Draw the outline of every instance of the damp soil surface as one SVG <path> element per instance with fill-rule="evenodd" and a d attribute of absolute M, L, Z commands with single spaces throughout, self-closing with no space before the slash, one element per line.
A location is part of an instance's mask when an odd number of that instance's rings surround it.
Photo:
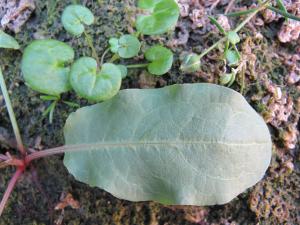
<path fill-rule="evenodd" d="M 63 156 L 55 156 L 36 161 L 17 184 L 3 214 L 0 219 L 0 225 L 59 224 L 111 225 L 116 224 L 129 225 L 140 224 L 150 225 L 243 224 L 300 224 L 300 176 L 299 132 L 300 86 L 296 76 L 300 76 L 300 40 L 296 39 L 282 44 L 277 37 L 285 22 L 283 18 L 277 18 L 272 21 L 264 15 L 259 14 L 252 22 L 241 31 L 241 42 L 238 47 L 243 54 L 246 62 L 244 70 L 240 72 L 231 88 L 242 93 L 253 107 L 263 116 L 271 131 L 274 144 L 272 162 L 263 180 L 225 205 L 206 207 L 173 207 L 151 202 L 143 202 L 137 203 L 121 200 L 98 188 L 92 188 L 75 180 L 67 171 L 63 164 Z M 63 9 L 68 5 L 77 1 L 63 0 L 59 1 L 51 0 L 44 1 L 36 0 L 36 7 L 33 13 L 17 34 L 12 33 L 22 46 L 22 50 L 18 51 L 0 50 L 0 62 L 10 94 L 13 106 L 25 144 L 38 150 L 64 145 L 63 128 L 66 119 L 75 109 L 60 103 L 54 112 L 54 120 L 52 124 L 41 114 L 51 104 L 41 100 L 39 94 L 29 89 L 24 82 L 20 69 L 22 51 L 33 39 L 52 38 L 66 42 L 75 49 L 76 57 L 92 55 L 84 37 L 73 37 L 67 34 L 61 25 L 60 18 Z M 201 72 L 186 74 L 180 72 L 180 55 L 184 52 L 200 52 L 222 37 L 206 18 L 208 14 L 216 15 L 224 12 L 231 1 L 200 1 L 188 0 L 179 2 L 181 7 L 181 16 L 175 30 L 165 35 L 154 37 L 142 37 L 142 51 L 155 42 L 170 47 L 175 55 L 173 69 L 166 75 L 159 77 L 152 76 L 142 69 L 129 71 L 128 77 L 123 80 L 122 88 L 157 88 L 173 84 L 202 82 L 219 83 L 220 75 L 227 71 L 221 51 L 214 51 L 202 60 Z M 135 0 L 84 0 L 80 2 L 92 10 L 96 19 L 94 24 L 85 29 L 91 36 L 100 57 L 108 46 L 108 38 L 134 32 Z M 13 154 L 14 150 L 8 149 L 4 142 L 13 139 L 13 134 L 2 96 L 0 94 L 0 154 L 10 150 Z M 5 168 L 0 172 L 0 197 L 4 192 L 7 184 L 14 171 L 13 168 Z M 68 194 L 71 194 L 76 206 L 69 206 L 62 210 L 55 210 L 55 206 Z M 62 99 L 75 102 L 83 106 L 90 104 L 71 92 L 63 95 Z M 250 6 L 257 1 L 235 1 L 230 10 L 234 11 Z M 236 17 L 228 21 L 233 28 L 237 21 Z M 140 56 L 128 62 L 133 63 L 144 59 Z"/>

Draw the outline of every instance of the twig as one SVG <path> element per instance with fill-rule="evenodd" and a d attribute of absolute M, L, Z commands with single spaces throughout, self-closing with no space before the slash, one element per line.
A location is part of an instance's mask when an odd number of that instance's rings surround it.
<path fill-rule="evenodd" d="M 236 0 L 231 0 L 226 8 L 225 13 L 226 14 L 230 11 L 235 1 Z"/>
<path fill-rule="evenodd" d="M 106 54 L 110 51 L 110 48 L 107 48 L 104 52 L 101 58 L 100 65 L 101 67 L 103 65 Z"/>
<path fill-rule="evenodd" d="M 220 2 L 222 0 L 216 0 L 211 6 L 209 10 L 210 15 L 211 13 L 214 9 Z"/>
<path fill-rule="evenodd" d="M 8 157 L 2 154 L 0 154 L 0 160 L 5 161 L 9 158 Z"/>
<path fill-rule="evenodd" d="M 19 170 L 18 168 L 14 175 L 10 181 L 4 194 L 0 204 L 0 216 L 1 216 L 8 200 L 8 199 L 12 192 L 17 182 L 21 175 L 22 175 L 23 171 L 20 167 Z"/>
<path fill-rule="evenodd" d="M 92 56 L 96 59 L 98 66 L 100 65 L 100 61 L 98 56 L 97 53 L 97 52 L 93 44 L 93 41 L 91 36 L 85 31 L 84 30 L 85 39 L 87 43 L 91 49 L 92 52 Z"/>

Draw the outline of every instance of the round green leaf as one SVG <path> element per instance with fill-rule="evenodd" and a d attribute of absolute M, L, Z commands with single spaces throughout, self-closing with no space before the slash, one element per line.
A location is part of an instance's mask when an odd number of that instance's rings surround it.
<path fill-rule="evenodd" d="M 229 66 L 234 66 L 234 65 L 238 64 L 239 60 L 240 60 L 240 56 L 239 55 L 236 51 L 228 49 L 224 54 L 225 54 L 225 57 Z"/>
<path fill-rule="evenodd" d="M 121 71 L 119 69 L 116 65 L 109 63 L 103 64 L 101 70 L 97 72 L 97 61 L 90 57 L 83 57 L 75 61 L 71 68 L 70 81 L 72 86 L 76 93 L 86 99 L 92 101 L 97 102 L 104 101 L 111 98 L 118 93 L 121 85 L 122 77 Z"/>
<path fill-rule="evenodd" d="M 115 38 L 110 38 L 109 40 L 110 48 L 111 52 L 116 53 L 118 52 L 119 46 L 119 39 Z"/>
<path fill-rule="evenodd" d="M 118 53 L 120 57 L 125 58 L 131 58 L 137 55 L 138 55 L 139 50 L 140 52 L 141 45 L 140 41 L 134 36 L 130 35 L 123 35 L 119 40 L 119 46 Z"/>
<path fill-rule="evenodd" d="M 179 8 L 177 4 L 174 0 L 155 0 L 149 1 L 140 1 L 138 5 L 144 8 L 148 8 L 153 7 L 151 10 L 151 15 L 142 15 L 137 17 L 136 26 L 138 31 L 146 35 L 153 35 L 162 34 L 168 31 L 175 26 L 179 17 Z"/>
<path fill-rule="evenodd" d="M 162 75 L 166 73 L 171 69 L 173 61 L 173 53 L 168 49 L 164 47 L 160 46 L 153 46 L 146 51 L 145 54 L 146 59 L 151 62 L 148 66 L 148 70 L 151 74 L 158 75 Z"/>
<path fill-rule="evenodd" d="M 124 35 L 119 38 L 121 39 L 113 38 L 109 39 L 110 49 L 113 53 L 118 53 L 118 55 L 122 58 L 131 58 L 139 54 L 137 53 L 140 51 L 141 45 L 140 41 L 134 36 L 132 35 Z"/>
<path fill-rule="evenodd" d="M 11 36 L 7 34 L 1 30 L 0 31 L 0 48 L 15 49 L 19 49 L 20 47 L 17 41 Z"/>
<path fill-rule="evenodd" d="M 194 53 L 190 53 L 192 54 L 188 54 L 184 55 L 182 60 L 181 67 L 180 66 L 181 71 L 189 73 L 192 73 L 200 70 L 201 63 L 200 58 L 200 56 Z"/>
<path fill-rule="evenodd" d="M 240 38 L 238 34 L 234 31 L 230 31 L 227 33 L 227 37 L 229 41 L 230 41 L 232 45 L 235 45 L 240 42 Z"/>
<path fill-rule="evenodd" d="M 128 70 L 126 66 L 122 65 L 116 65 L 119 69 L 121 73 L 121 75 L 123 79 L 127 76 L 128 72 Z"/>
<path fill-rule="evenodd" d="M 62 15 L 62 23 L 65 29 L 71 34 L 75 36 L 81 35 L 84 31 L 84 24 L 87 25 L 91 25 L 94 21 L 94 17 L 91 11 L 87 8 L 81 5 L 70 5 L 65 8 L 65 9 Z"/>
<path fill-rule="evenodd" d="M 28 86 L 34 90 L 45 94 L 57 96 L 64 92 L 70 90 L 69 77 L 70 67 L 65 65 L 71 62 L 74 58 L 74 52 L 72 48 L 66 44 L 62 42 L 55 40 L 47 39 L 49 40 L 39 40 L 33 41 L 30 45 L 25 48 L 21 64 L 21 68 L 23 73 L 24 78 Z"/>

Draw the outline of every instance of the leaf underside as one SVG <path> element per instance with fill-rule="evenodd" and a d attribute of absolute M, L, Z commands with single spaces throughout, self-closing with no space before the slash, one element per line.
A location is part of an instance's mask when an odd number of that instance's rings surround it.
<path fill-rule="evenodd" d="M 161 89 L 153 89 L 141 90 L 135 89 L 123 90 L 111 100 L 91 106 L 85 107 L 70 115 L 66 123 L 64 132 L 66 145 L 84 144 L 81 152 L 66 153 L 64 163 L 70 173 L 74 175 L 76 179 L 90 185 L 99 187 L 119 198 L 135 201 L 153 200 L 164 204 L 181 205 L 210 205 L 226 203 L 259 181 L 263 176 L 270 162 L 271 154 L 271 143 L 269 131 L 262 118 L 254 111 L 240 94 L 230 89 L 212 84 L 186 84 L 169 86 Z"/>

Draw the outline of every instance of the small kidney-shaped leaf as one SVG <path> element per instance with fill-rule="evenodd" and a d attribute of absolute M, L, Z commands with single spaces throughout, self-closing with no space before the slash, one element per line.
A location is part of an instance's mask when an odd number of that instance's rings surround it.
<path fill-rule="evenodd" d="M 142 201 L 151 200 L 166 204 L 183 205 L 210 205 L 227 203 L 239 194 L 259 181 L 263 176 L 270 162 L 272 145 L 268 129 L 262 118 L 257 114 L 240 94 L 230 89 L 212 84 L 186 84 L 169 86 L 161 89 L 150 89 L 140 90 L 136 89 L 122 90 L 117 96 L 110 100 L 93 106 L 85 107 L 70 115 L 66 123 L 64 131 L 66 145 L 74 145 L 79 152 L 69 152 L 65 154 L 64 163 L 68 170 L 77 179 L 90 185 L 102 188 L 119 198 L 135 201 Z"/>
<path fill-rule="evenodd" d="M 74 58 L 74 52 L 72 48 L 66 44 L 62 42 L 56 40 L 52 40 L 39 40 L 33 41 L 30 45 L 25 48 L 22 60 L 21 67 L 25 80 L 28 86 L 34 90 L 45 94 L 57 96 L 64 92 L 70 90 L 69 77 L 70 67 L 65 64 L 72 62 Z"/>
<path fill-rule="evenodd" d="M 71 68 L 70 81 L 72 86 L 76 93 L 86 99 L 95 102 L 104 101 L 111 98 L 118 93 L 120 88 L 122 79 L 122 75 L 120 69 L 116 65 L 109 63 L 103 64 L 100 71 L 97 71 L 97 62 L 93 58 L 87 57 L 83 57 L 75 61 Z"/>
<path fill-rule="evenodd" d="M 164 47 L 157 45 L 159 46 L 154 46 L 148 49 L 145 53 L 145 57 L 148 61 L 152 62 L 148 65 L 148 70 L 151 74 L 158 75 L 162 75 L 166 73 L 171 69 L 173 61 L 173 53 L 168 49 Z"/>
<path fill-rule="evenodd" d="M 75 36 L 81 35 L 84 31 L 84 25 L 91 25 L 94 21 L 94 17 L 91 11 L 87 8 L 81 5 L 70 5 L 65 8 L 65 9 L 62 15 L 62 23 L 65 29 L 71 34 Z"/>
<path fill-rule="evenodd" d="M 139 50 L 140 52 L 141 44 L 140 42 L 135 36 L 131 35 L 124 35 L 119 38 L 121 39 L 112 38 L 109 40 L 110 46 L 110 50 L 115 53 L 119 53 L 117 54 L 122 58 L 131 58 L 138 55 Z"/>
<path fill-rule="evenodd" d="M 177 4 L 174 0 L 150 0 L 144 1 L 146 0 L 140 0 L 138 5 L 143 8 L 151 11 L 151 15 L 141 15 L 137 17 L 136 26 L 138 31 L 146 35 L 155 35 L 162 34 L 168 31 L 175 26 L 179 17 L 179 8 Z"/>
<path fill-rule="evenodd" d="M 19 49 L 20 47 L 17 41 L 11 36 L 7 34 L 1 30 L 0 31 L 0 48 L 15 49 Z"/>

